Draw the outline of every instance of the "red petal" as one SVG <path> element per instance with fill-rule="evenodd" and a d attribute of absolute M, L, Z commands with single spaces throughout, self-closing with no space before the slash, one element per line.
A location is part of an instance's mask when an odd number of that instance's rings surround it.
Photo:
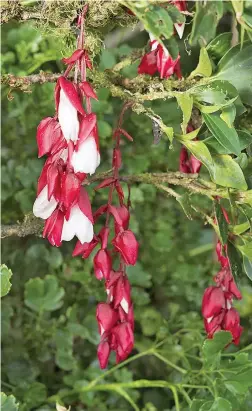
<path fill-rule="evenodd" d="M 98 100 L 98 98 L 90 83 L 86 81 L 85 82 L 81 82 L 79 85 L 80 89 L 84 92 L 85 96 L 91 98 Z"/>
<path fill-rule="evenodd" d="M 97 238 L 93 238 L 91 242 L 82 244 L 80 241 L 77 242 L 74 250 L 72 254 L 73 258 L 75 256 L 82 255 L 82 258 L 88 258 L 91 253 L 96 246 L 97 246 L 98 242 Z"/>
<path fill-rule="evenodd" d="M 89 136 L 93 130 L 96 124 L 96 115 L 93 113 L 91 113 L 82 118 L 80 125 L 79 135 L 78 140 L 78 146 L 89 137 Z"/>
<path fill-rule="evenodd" d="M 109 186 L 115 182 L 115 179 L 112 177 L 108 177 L 110 178 L 105 179 L 98 185 L 93 189 L 98 190 L 100 190 L 98 189 L 104 188 Z"/>
<path fill-rule="evenodd" d="M 76 49 L 78 50 L 74 51 L 72 55 L 68 58 L 63 58 L 62 61 L 64 64 L 70 64 L 74 63 L 81 58 L 81 57 L 84 53 L 84 50 L 82 49 Z"/>
<path fill-rule="evenodd" d="M 99 345 L 98 346 L 97 354 L 100 365 L 100 368 L 103 369 L 107 367 L 109 357 L 110 353 L 110 347 L 108 342 L 106 341 L 101 341 Z"/>
<path fill-rule="evenodd" d="M 52 214 L 46 221 L 43 233 L 43 238 L 47 237 L 50 243 L 54 246 L 54 245 L 58 247 L 61 245 L 61 238 L 64 220 L 64 214 L 58 209 L 56 209 Z"/>
<path fill-rule="evenodd" d="M 138 73 L 141 74 L 147 74 L 151 75 L 151 76 L 155 74 L 157 70 L 157 64 L 156 51 L 154 50 L 150 52 L 146 54 L 145 54 L 141 60 L 140 64 L 138 68 Z"/>
<path fill-rule="evenodd" d="M 80 181 L 74 173 L 66 173 L 63 175 L 62 182 L 62 200 L 66 208 L 68 208 L 72 206 L 76 203 L 79 196 L 80 189 L 81 185 Z"/>
<path fill-rule="evenodd" d="M 58 83 L 63 90 L 73 106 L 74 106 L 76 110 L 84 116 L 86 115 L 85 111 L 84 110 L 79 96 L 72 82 L 68 80 L 63 76 L 62 76 L 58 78 Z"/>
<path fill-rule="evenodd" d="M 57 167 L 53 162 L 48 168 L 47 172 L 48 190 L 48 200 L 50 200 L 53 194 L 56 199 L 58 199 L 60 195 L 60 175 Z"/>
<path fill-rule="evenodd" d="M 92 224 L 93 222 L 93 218 L 91 206 L 89 198 L 87 193 L 83 187 L 80 188 L 80 193 L 78 203 L 80 209 L 83 213 L 90 221 Z"/>

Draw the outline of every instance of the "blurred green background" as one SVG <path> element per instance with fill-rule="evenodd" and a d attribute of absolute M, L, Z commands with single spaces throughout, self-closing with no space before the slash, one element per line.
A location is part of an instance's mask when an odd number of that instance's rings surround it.
<path fill-rule="evenodd" d="M 85 384 L 101 374 L 96 356 L 96 347 L 99 339 L 95 317 L 96 303 L 106 299 L 103 284 L 95 279 L 92 269 L 92 258 L 85 260 L 70 257 L 76 241 L 66 243 L 59 249 L 51 247 L 47 241 L 38 237 L 31 236 L 23 238 L 8 237 L 2 241 L 2 260 L 13 272 L 11 291 L 2 301 L 2 391 L 16 397 L 22 411 L 55 409 L 55 401 L 50 404 L 48 398 L 63 389 Z M 187 218 L 178 202 L 157 191 L 155 187 L 145 184 L 136 184 L 131 187 L 132 215 L 130 225 L 140 243 L 139 261 L 136 266 L 128 269 L 135 309 L 136 325 L 135 335 L 136 341 L 134 353 L 147 349 L 156 341 L 167 340 L 162 347 L 162 354 L 174 363 L 184 367 L 197 367 L 197 357 L 204 338 L 203 323 L 200 312 L 202 294 L 207 286 L 212 285 L 212 278 L 219 268 L 214 256 L 216 238 L 212 230 L 196 215 L 192 221 Z M 25 214 L 31 212 L 36 193 L 36 184 L 45 159 L 37 159 L 36 128 L 41 119 L 54 114 L 53 84 L 33 85 L 31 93 L 12 91 L 7 87 L 2 88 L 2 221 L 4 225 L 22 221 Z M 2 74 L 10 73 L 21 76 L 44 71 L 59 72 L 63 70 L 61 58 L 70 54 L 72 44 L 66 48 L 60 39 L 43 34 L 28 23 L 13 23 L 5 24 L 2 30 Z M 178 169 L 179 146 L 170 147 L 170 142 L 164 138 L 158 145 L 153 145 L 152 123 L 148 118 L 134 113 L 127 113 L 123 127 L 135 138 L 133 143 L 126 141 L 122 143 L 123 165 L 122 174 L 134 174 L 151 171 L 161 172 Z M 111 133 L 122 105 L 120 100 L 111 97 L 109 89 L 97 90 L 99 101 L 91 104 L 98 117 L 102 161 L 98 171 L 109 170 L 112 151 Z M 180 379 L 180 372 L 156 358 L 150 356 L 141 358 L 114 372 L 106 381 L 127 382 L 137 379 L 163 379 L 176 382 Z M 130 410 L 131 406 L 116 392 L 85 392 L 80 397 L 71 399 L 73 410 Z M 172 393 L 168 389 L 147 388 L 140 390 L 131 390 L 130 395 L 143 411 L 175 410 Z M 125 42 L 121 40 L 115 48 L 103 50 L 100 56 L 95 58 L 94 67 L 102 70 L 109 69 L 132 51 L 132 47 L 141 47 L 146 44 L 147 36 L 140 32 L 137 37 Z M 241 342 L 241 349 L 251 341 L 252 289 L 244 275 L 239 282 L 244 298 L 239 304 L 241 323 L 245 327 Z M 156 113 L 161 115 L 165 125 L 179 126 L 182 114 L 174 100 L 154 102 L 152 106 Z M 193 49 L 191 56 L 182 51 L 182 65 L 184 72 L 189 72 L 197 63 L 198 49 Z M 93 211 L 106 201 L 107 193 L 106 189 L 96 193 L 89 187 Z M 198 207 L 210 212 L 211 204 L 205 198 L 193 196 Z M 123 70 L 124 77 L 132 78 L 137 74 L 137 63 Z M 182 401 L 182 410 L 188 410 L 188 405 Z M 109 366 L 114 365 L 113 355 Z M 196 391 L 191 390 L 192 399 Z"/>

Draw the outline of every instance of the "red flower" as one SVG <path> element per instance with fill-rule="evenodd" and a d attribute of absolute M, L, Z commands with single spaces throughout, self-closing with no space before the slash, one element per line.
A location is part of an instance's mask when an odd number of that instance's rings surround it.
<path fill-rule="evenodd" d="M 202 314 L 204 318 L 208 319 L 219 314 L 224 307 L 225 309 L 225 297 L 224 293 L 221 288 L 213 286 L 206 288 L 204 295 L 203 294 L 202 307 Z"/>
<path fill-rule="evenodd" d="M 144 55 L 142 59 L 138 68 L 138 74 L 148 74 L 152 76 L 158 71 L 161 79 L 168 78 L 175 73 L 179 79 L 183 77 L 180 70 L 180 64 L 179 62 L 180 58 L 180 54 L 174 61 L 172 58 L 167 49 L 160 44 L 154 39 L 151 43 L 152 50 L 148 53 Z M 151 39 L 154 38 L 150 34 Z"/>
<path fill-rule="evenodd" d="M 129 354 L 132 350 L 134 345 L 134 335 L 131 326 L 128 322 L 125 322 L 120 324 L 113 328 L 112 332 L 115 338 L 117 345 L 117 350 L 116 362 L 118 363 L 124 360 Z"/>
<path fill-rule="evenodd" d="M 112 243 L 118 252 L 120 252 L 124 260 L 127 265 L 135 265 L 137 260 L 138 254 L 138 250 L 139 246 L 137 241 L 132 231 L 131 230 L 127 230 L 119 233 L 112 241 Z"/>

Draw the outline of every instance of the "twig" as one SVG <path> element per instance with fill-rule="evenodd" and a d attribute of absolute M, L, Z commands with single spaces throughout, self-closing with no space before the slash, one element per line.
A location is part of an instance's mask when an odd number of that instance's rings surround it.
<path fill-rule="evenodd" d="M 176 198 L 179 196 L 174 190 L 163 185 L 164 183 L 183 187 L 192 193 L 204 195 L 212 199 L 214 196 L 218 196 L 222 198 L 229 198 L 230 193 L 224 188 L 219 188 L 213 183 L 204 182 L 201 178 L 200 181 L 195 174 L 185 174 L 178 172 L 169 172 L 165 173 L 146 173 L 137 175 L 121 176 L 119 177 L 122 182 L 131 183 L 141 183 L 152 184 L 161 190 L 166 192 Z M 35 217 L 30 213 L 25 218 L 23 222 L 11 225 L 2 225 L 1 238 L 5 238 L 11 236 L 23 237 L 29 235 L 41 235 L 43 223 L 41 219 Z M 109 170 L 104 172 L 100 173 L 89 179 L 84 181 L 84 185 L 89 185 L 105 178 L 111 175 L 111 170 Z M 244 199 L 245 192 L 234 192 L 234 198 L 241 202 L 246 202 Z"/>

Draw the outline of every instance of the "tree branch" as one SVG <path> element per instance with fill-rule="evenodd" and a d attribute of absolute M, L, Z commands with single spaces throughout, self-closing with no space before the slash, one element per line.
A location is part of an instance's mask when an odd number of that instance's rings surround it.
<path fill-rule="evenodd" d="M 169 184 L 183 187 L 193 194 L 199 194 L 204 195 L 211 199 L 216 196 L 223 198 L 229 198 L 230 194 L 227 188 L 218 188 L 214 183 L 200 179 L 197 174 L 185 174 L 178 172 L 168 172 L 164 173 L 146 173 L 137 175 L 121 176 L 120 181 L 128 183 L 141 183 L 152 184 L 160 190 L 169 194 L 177 199 L 180 195 L 170 188 L 162 184 Z M 43 226 L 43 222 L 41 219 L 34 217 L 32 212 L 25 217 L 24 222 L 11 225 L 3 225 L 1 231 L 1 238 L 13 236 L 23 237 L 29 235 L 41 235 Z M 99 181 L 111 175 L 111 170 L 100 173 L 89 179 L 84 181 L 84 185 L 89 185 Z M 234 199 L 240 202 L 246 202 L 246 192 L 234 192 Z"/>

